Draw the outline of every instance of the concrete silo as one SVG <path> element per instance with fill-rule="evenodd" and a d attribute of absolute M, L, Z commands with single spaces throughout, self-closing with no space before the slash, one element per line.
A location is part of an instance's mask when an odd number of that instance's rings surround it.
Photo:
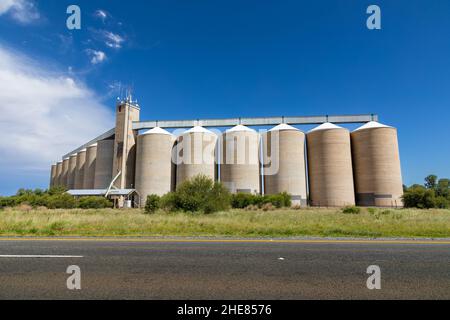
<path fill-rule="evenodd" d="M 62 171 L 61 176 L 60 185 L 66 188 L 68 188 L 68 180 L 69 162 L 69 158 L 64 158 L 66 159 L 63 159 L 62 167 Z"/>
<path fill-rule="evenodd" d="M 353 165 L 355 180 L 356 201 L 358 205 L 365 206 L 396 207 L 402 207 L 403 184 L 402 179 L 399 152 L 397 133 L 397 129 L 375 122 L 369 122 L 351 133 Z"/>
<path fill-rule="evenodd" d="M 97 155 L 95 172 L 94 189 L 104 189 L 108 188 L 111 183 L 112 179 L 114 151 L 114 142 L 113 138 L 108 140 L 102 140 L 97 142 Z"/>
<path fill-rule="evenodd" d="M 217 177 L 217 169 L 215 156 L 217 141 L 217 136 L 211 131 L 199 126 L 197 126 L 185 132 L 185 133 L 178 137 L 176 146 L 177 152 L 177 163 L 176 184 L 177 186 L 186 181 L 198 175 L 203 175 L 208 177 L 215 181 Z"/>
<path fill-rule="evenodd" d="M 307 190 L 306 177 L 305 154 L 305 134 L 296 128 L 286 124 L 280 124 L 263 135 L 264 183 L 264 190 L 265 194 L 275 194 L 283 192 L 287 192 L 291 195 L 293 204 L 307 206 Z"/>
<path fill-rule="evenodd" d="M 61 161 L 57 163 L 56 171 L 55 182 L 55 186 L 61 186 L 61 182 L 62 166 L 62 161 Z"/>
<path fill-rule="evenodd" d="M 174 183 L 175 167 L 172 161 L 172 151 L 176 138 L 171 134 L 162 128 L 156 127 L 138 136 L 137 140 L 136 155 L 136 175 L 135 177 L 136 189 L 140 196 L 141 200 L 141 206 L 144 206 L 147 196 L 153 194 L 161 196 L 169 192 L 173 191 L 175 187 Z"/>
<path fill-rule="evenodd" d="M 76 167 L 75 176 L 75 184 L 74 188 L 78 190 L 83 189 L 84 182 L 84 171 L 86 159 L 86 149 L 82 149 L 77 155 Z"/>
<path fill-rule="evenodd" d="M 55 164 L 54 163 L 51 167 L 51 171 L 50 180 L 49 186 L 52 187 L 55 185 L 56 173 L 56 169 L 57 165 Z"/>
<path fill-rule="evenodd" d="M 355 204 L 354 185 L 353 178 L 350 134 L 348 130 L 330 123 L 325 123 L 310 131 L 307 135 L 308 167 L 309 177 L 310 200 L 311 206 L 332 207 L 338 207 Z"/>
<path fill-rule="evenodd" d="M 260 194 L 260 183 L 259 138 L 259 134 L 254 130 L 244 126 L 240 125 L 226 131 L 222 136 L 222 141 L 220 169 L 220 180 L 232 193 L 249 193 Z"/>
<path fill-rule="evenodd" d="M 75 185 L 75 178 L 76 166 L 77 156 L 78 155 L 74 154 L 69 157 L 69 164 L 68 168 L 67 179 L 68 183 L 67 188 L 70 190 L 74 189 Z"/>
<path fill-rule="evenodd" d="M 96 166 L 97 150 L 97 143 L 96 143 L 86 148 L 86 157 L 84 171 L 83 185 L 83 189 L 94 189 L 95 171 Z"/>

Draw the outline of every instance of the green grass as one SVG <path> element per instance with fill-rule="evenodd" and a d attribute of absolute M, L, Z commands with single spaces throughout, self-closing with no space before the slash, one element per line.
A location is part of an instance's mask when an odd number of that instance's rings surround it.
<path fill-rule="evenodd" d="M 167 213 L 161 212 L 151 215 L 144 214 L 142 210 L 123 210 L 103 209 L 83 210 L 79 209 L 67 210 L 24 210 L 8 208 L 0 211 L 0 236 L 219 236 L 242 237 L 297 237 L 308 236 L 331 237 L 419 237 L 440 238 L 450 237 L 450 210 L 433 209 L 429 210 L 407 209 L 400 210 L 370 209 L 362 209 L 359 214 L 345 214 L 339 209 L 320 209 L 261 211 L 234 210 L 208 215 L 180 213 Z"/>

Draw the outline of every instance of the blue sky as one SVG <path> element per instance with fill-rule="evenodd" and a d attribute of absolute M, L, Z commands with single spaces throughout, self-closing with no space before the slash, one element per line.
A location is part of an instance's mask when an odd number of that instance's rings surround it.
<path fill-rule="evenodd" d="M 450 141 L 449 137 L 450 97 L 450 2 L 446 0 L 420 1 L 216 1 L 137 1 L 56 1 L 0 0 L 0 99 L 5 102 L 1 104 L 0 125 L 5 133 L 1 139 L 2 158 L 0 162 L 0 194 L 12 194 L 20 187 L 46 187 L 48 183 L 48 167 L 63 154 L 114 126 L 113 115 L 115 100 L 121 87 L 131 86 L 142 108 L 142 119 L 183 119 L 262 116 L 378 113 L 381 122 L 398 127 L 404 184 L 420 183 L 430 173 L 450 177 Z M 76 3 L 82 10 L 82 30 L 69 31 L 66 27 L 66 6 Z M 371 3 L 380 6 L 382 14 L 382 30 L 367 30 L 366 25 L 366 9 Z"/>

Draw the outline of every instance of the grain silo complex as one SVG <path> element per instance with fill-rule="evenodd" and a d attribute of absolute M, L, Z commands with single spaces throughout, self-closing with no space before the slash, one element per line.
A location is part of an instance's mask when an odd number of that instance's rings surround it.
<path fill-rule="evenodd" d="M 398 207 L 403 205 L 402 199 L 403 187 L 397 133 L 397 129 L 375 122 L 369 122 L 351 133 L 356 199 L 358 205 L 363 206 L 394 207 Z"/>
<path fill-rule="evenodd" d="M 179 185 L 183 182 L 192 178 L 198 175 L 203 175 L 215 180 L 217 176 L 216 161 L 215 155 L 216 155 L 217 136 L 211 131 L 200 126 L 196 126 L 178 137 L 176 147 L 176 162 L 177 166 L 176 179 L 176 184 Z"/>
<path fill-rule="evenodd" d="M 140 121 L 140 105 L 128 98 L 117 103 L 115 127 L 65 155 L 51 169 L 50 186 L 65 186 L 73 196 L 103 196 L 113 199 L 117 207 L 144 206 L 147 196 L 152 194 L 163 195 L 176 189 L 181 183 L 200 174 L 221 182 L 233 193 L 274 194 L 285 192 L 290 194 L 294 204 L 303 206 L 340 207 L 348 205 L 402 207 L 402 181 L 396 129 L 378 123 L 378 115 L 372 115 L 243 118 L 192 120 Z M 358 124 L 362 126 L 350 134 L 349 130 L 336 124 Z M 305 134 L 297 126 L 312 125 L 318 126 Z M 187 130 L 177 137 L 169 131 L 176 129 Z"/>
<path fill-rule="evenodd" d="M 259 134 L 254 130 L 242 125 L 238 125 L 224 132 L 222 137 L 222 141 L 220 171 L 220 180 L 232 193 L 248 193 L 259 194 L 261 189 L 260 178 L 260 143 Z"/>
<path fill-rule="evenodd" d="M 135 182 L 137 191 L 144 200 L 148 195 L 155 194 L 161 196 L 174 190 L 175 186 L 175 167 L 172 160 L 172 152 L 176 138 L 172 134 L 165 130 L 157 127 L 150 130 L 138 136 L 137 141 L 136 170 Z"/>
<path fill-rule="evenodd" d="M 305 158 L 305 134 L 296 128 L 286 124 L 281 124 L 269 130 L 267 134 L 263 135 L 263 147 L 264 167 L 263 171 L 264 179 L 264 190 L 265 194 L 275 194 L 283 192 L 287 192 L 291 195 L 293 204 L 307 206 L 307 188 Z"/>
<path fill-rule="evenodd" d="M 307 145 L 309 176 L 310 203 L 312 206 L 327 207 L 337 207 L 350 205 L 354 205 L 355 203 L 350 135 L 348 130 L 330 123 L 325 123 L 311 130 L 307 135 Z"/>

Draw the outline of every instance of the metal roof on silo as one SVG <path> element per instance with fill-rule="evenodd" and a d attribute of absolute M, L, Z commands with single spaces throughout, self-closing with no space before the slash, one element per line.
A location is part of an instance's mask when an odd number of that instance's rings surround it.
<path fill-rule="evenodd" d="M 245 131 L 250 132 L 256 132 L 255 130 L 243 125 L 238 125 L 230 129 L 226 130 L 226 133 L 235 132 L 241 132 Z"/>
<path fill-rule="evenodd" d="M 322 130 L 339 129 L 346 129 L 342 127 L 341 127 L 329 122 L 327 122 L 322 124 L 317 127 L 316 127 L 309 131 L 309 132 L 313 132 Z"/>
<path fill-rule="evenodd" d="M 380 128 L 393 128 L 393 127 L 382 124 L 378 122 L 372 121 L 369 122 L 358 128 L 353 131 L 354 132 L 367 129 Z"/>
<path fill-rule="evenodd" d="M 158 134 L 170 135 L 174 136 L 171 133 L 164 129 L 159 127 L 155 127 L 141 134 L 141 135 Z"/>
<path fill-rule="evenodd" d="M 280 124 L 273 128 L 268 131 L 283 131 L 287 130 L 302 131 L 290 125 L 286 124 L 282 123 L 284 124 Z"/>
<path fill-rule="evenodd" d="M 205 133 L 214 134 L 213 132 L 201 126 L 196 126 L 192 128 L 183 133 L 183 134 L 196 133 Z"/>

